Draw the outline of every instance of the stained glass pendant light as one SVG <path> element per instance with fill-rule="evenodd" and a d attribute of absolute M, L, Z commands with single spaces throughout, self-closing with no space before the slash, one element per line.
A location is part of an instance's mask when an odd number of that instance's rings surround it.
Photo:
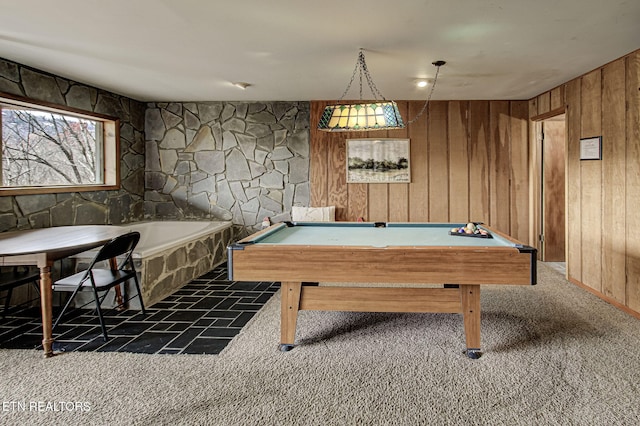
<path fill-rule="evenodd" d="M 340 131 L 364 131 L 405 128 L 396 103 L 392 101 L 371 101 L 364 103 L 331 105 L 326 107 L 320 120 L 318 127 L 319 130 L 329 131 L 333 132 Z"/>
<path fill-rule="evenodd" d="M 360 102 L 355 104 L 336 104 L 326 106 L 318 125 L 318 130 L 330 132 L 353 131 L 365 131 L 399 129 L 404 128 L 405 126 L 396 103 L 385 99 L 374 84 L 366 64 L 363 49 L 360 49 L 357 62 L 349 84 L 338 102 L 342 100 L 349 90 L 357 73 L 359 72 L 360 88 Z M 362 101 L 362 90 L 363 76 L 375 98 L 373 101 Z M 438 67 L 444 64 L 444 61 L 433 62 Z M 435 80 L 429 97 L 430 99 L 435 84 Z M 418 116 L 426 109 L 426 105 Z"/>
<path fill-rule="evenodd" d="M 334 132 L 339 131 L 366 131 L 403 128 L 404 124 L 395 102 L 386 100 L 380 93 L 373 82 L 367 67 L 363 49 L 360 49 L 355 67 L 349 84 L 338 102 L 342 100 L 349 90 L 357 73 L 359 72 L 360 88 L 360 103 L 354 104 L 338 104 L 326 106 L 318 126 L 319 130 Z M 376 100 L 370 101 L 362 101 L 362 93 L 363 75 Z"/>

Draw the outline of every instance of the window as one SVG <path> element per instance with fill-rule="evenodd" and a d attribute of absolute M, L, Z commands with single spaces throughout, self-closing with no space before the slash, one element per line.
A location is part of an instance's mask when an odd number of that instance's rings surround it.
<path fill-rule="evenodd" d="M 33 101 L 0 93 L 0 156 L 1 160 L 0 177 L 0 195 L 12 195 L 63 192 L 90 191 L 119 188 L 119 119 L 62 106 Z"/>

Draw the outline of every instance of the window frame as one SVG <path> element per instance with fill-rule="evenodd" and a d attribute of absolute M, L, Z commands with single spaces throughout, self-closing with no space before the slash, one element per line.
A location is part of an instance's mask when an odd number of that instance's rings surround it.
<path fill-rule="evenodd" d="M 72 185 L 33 186 L 11 187 L 0 187 L 0 196 L 7 196 L 41 194 L 97 191 L 106 190 L 120 190 L 120 118 L 72 107 L 0 92 L 0 102 L 22 107 L 98 121 L 102 123 L 102 147 L 101 158 L 104 183 L 94 184 Z M 2 136 L 0 132 L 0 147 L 2 144 Z M 0 127 L 2 118 L 0 114 Z"/>

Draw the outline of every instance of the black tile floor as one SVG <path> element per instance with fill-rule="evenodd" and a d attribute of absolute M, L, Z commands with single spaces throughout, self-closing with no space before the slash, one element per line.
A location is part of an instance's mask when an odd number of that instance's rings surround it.
<path fill-rule="evenodd" d="M 78 310 L 75 316 L 64 319 L 54 332 L 54 351 L 76 351 L 129 352 L 155 354 L 218 354 L 274 294 L 278 289 L 281 283 L 228 281 L 225 264 L 194 280 L 170 296 L 148 308 L 146 316 L 136 310 L 104 310 L 109 340 L 104 342 L 98 319 L 92 310 Z M 36 307 L 10 312 L 0 323 L 0 348 L 17 349 L 42 348 L 40 309 Z"/>

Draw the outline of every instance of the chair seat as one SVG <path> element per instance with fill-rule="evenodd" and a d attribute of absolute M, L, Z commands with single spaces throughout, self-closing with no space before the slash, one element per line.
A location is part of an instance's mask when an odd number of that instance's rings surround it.
<path fill-rule="evenodd" d="M 12 268 L 8 270 L 0 272 L 0 290 L 5 290 L 12 289 L 25 284 L 36 281 L 40 279 L 40 273 L 38 268 L 34 267 L 29 267 L 27 268 Z"/>
<path fill-rule="evenodd" d="M 118 284 L 133 278 L 136 274 L 136 271 L 122 270 L 98 269 L 91 269 L 97 290 L 107 290 Z M 83 278 L 86 277 L 86 271 L 83 271 L 56 281 L 53 285 L 53 291 L 66 291 L 71 292 L 75 291 Z M 86 279 L 82 284 L 81 291 L 88 290 L 92 290 L 91 279 Z"/>
<path fill-rule="evenodd" d="M 101 305 L 108 294 L 108 290 L 131 279 L 134 283 L 137 291 L 136 296 L 139 300 L 143 315 L 146 313 L 132 255 L 133 251 L 140 239 L 140 232 L 132 231 L 114 238 L 105 244 L 98 252 L 89 266 L 86 270 L 53 282 L 52 289 L 59 292 L 72 292 L 61 311 L 52 328 L 55 329 L 79 291 L 93 290 L 95 304 L 104 340 L 108 341 L 108 336 L 104 318 L 102 312 Z M 125 257 L 116 268 L 100 268 L 94 267 L 100 262 L 112 259 L 114 264 L 119 257 Z M 97 295 L 99 291 L 104 292 L 102 296 Z M 123 301 L 121 305 L 127 302 Z"/>

